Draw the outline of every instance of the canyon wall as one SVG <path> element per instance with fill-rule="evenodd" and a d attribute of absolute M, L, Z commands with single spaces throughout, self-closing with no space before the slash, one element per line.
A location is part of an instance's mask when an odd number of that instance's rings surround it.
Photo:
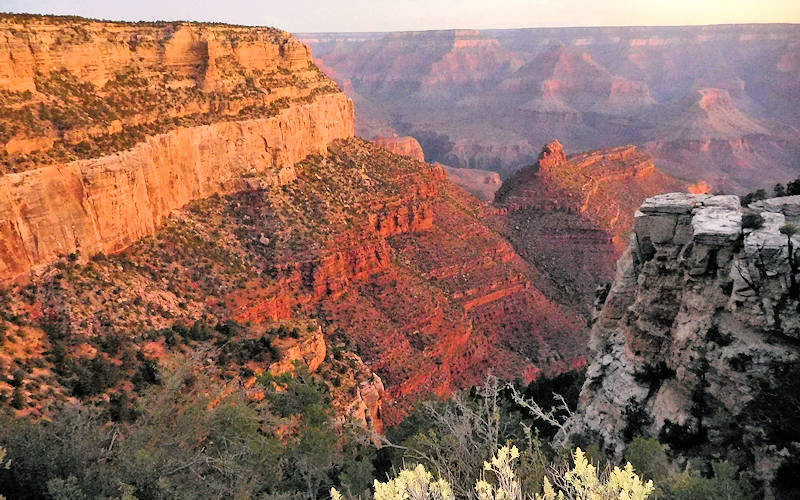
<path fill-rule="evenodd" d="M 546 146 L 539 160 L 539 174 L 545 182 L 565 191 L 581 212 L 612 236 L 617 255 L 621 254 L 627 246 L 629 233 L 633 225 L 633 212 L 644 199 L 656 194 L 683 189 L 686 185 L 657 168 L 651 156 L 630 145 L 601 149 L 565 157 L 562 144 L 556 140 Z"/>
<path fill-rule="evenodd" d="M 496 191 L 500 188 L 502 181 L 496 172 L 475 169 L 457 168 L 439 164 L 451 182 L 484 201 L 491 202 L 494 198 Z M 420 161 L 425 161 L 425 154 L 420 144 L 415 138 L 407 136 L 403 137 L 383 137 L 379 136 L 372 139 L 373 143 L 396 154 L 410 157 Z"/>
<path fill-rule="evenodd" d="M 617 277 L 590 335 L 593 356 L 579 400 L 576 435 L 600 444 L 609 454 L 619 459 L 633 436 L 656 435 L 675 459 L 701 466 L 722 456 L 734 462 L 744 473 L 780 498 L 795 498 L 798 491 L 795 475 L 800 442 L 797 426 L 800 320 L 800 239 L 796 233 L 800 215 L 800 197 L 774 198 L 742 210 L 737 196 L 716 196 L 675 193 L 648 198 L 637 213 L 629 251 L 618 263 Z"/>
<path fill-rule="evenodd" d="M 99 252 L 118 252 L 140 238 L 153 233 L 166 215 L 190 201 L 210 196 L 289 182 L 294 178 L 293 164 L 310 154 L 322 154 L 331 141 L 353 135 L 351 102 L 343 95 L 320 96 L 313 102 L 292 107 L 271 118 L 241 122 L 227 122 L 178 130 L 152 137 L 132 149 L 99 158 L 46 167 L 0 177 L 0 237 L 4 243 L 0 253 L 0 282 L 7 282 L 62 255 L 78 252 L 87 257 Z"/>
<path fill-rule="evenodd" d="M 310 49 L 285 32 L 268 28 L 250 28 L 175 23 L 148 25 L 5 16 L 0 21 L 0 89 L 5 91 L 1 114 L 11 132 L 2 155 L 5 173 L 0 178 L 0 284 L 7 283 L 63 255 L 77 253 L 86 258 L 100 252 L 115 253 L 153 232 L 171 211 L 208 196 L 284 184 L 295 178 L 293 165 L 308 155 L 324 153 L 333 140 L 354 136 L 353 103 L 313 65 Z M 139 96 L 158 107 L 149 109 L 142 102 L 120 100 L 125 94 L 138 95 L 145 87 L 150 93 Z M 11 109 L 29 113 L 24 120 Z M 86 102 L 96 93 L 101 102 Z"/>
<path fill-rule="evenodd" d="M 243 66 L 252 69 L 272 69 L 278 62 L 285 63 L 288 69 L 302 69 L 307 67 L 311 56 L 311 50 L 291 35 L 278 29 L 195 23 L 117 23 L 75 18 L 43 17 L 5 14 L 0 28 L 0 87 L 12 91 L 37 91 L 36 75 L 62 69 L 78 75 L 84 80 L 100 86 L 111 80 L 118 71 L 134 61 L 197 78 L 208 88 L 220 85 L 220 66 L 226 57 L 233 57 Z"/>

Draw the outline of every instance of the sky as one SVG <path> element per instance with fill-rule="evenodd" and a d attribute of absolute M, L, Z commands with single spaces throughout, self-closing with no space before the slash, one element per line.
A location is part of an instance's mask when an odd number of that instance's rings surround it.
<path fill-rule="evenodd" d="M 250 25 L 268 25 L 295 32 L 354 31 L 393 31 L 465 28 L 477 29 L 558 26 L 676 25 L 781 22 L 800 23 L 800 0 L 387 0 L 345 0 L 331 1 L 297 0 L 104 0 L 0 0 L 0 11 L 76 15 L 95 18 L 132 21 L 143 20 L 180 20 L 211 21 Z"/>

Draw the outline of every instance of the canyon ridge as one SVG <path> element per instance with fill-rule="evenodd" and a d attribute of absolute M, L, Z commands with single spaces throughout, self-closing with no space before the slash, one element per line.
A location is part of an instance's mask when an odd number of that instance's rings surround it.
<path fill-rule="evenodd" d="M 653 156 L 657 165 L 670 174 L 690 183 L 707 182 L 716 191 L 742 193 L 795 178 L 800 170 L 800 134 L 797 127 L 800 108 L 800 26 L 772 24 L 675 27 L 544 28 L 472 31 L 468 30 L 382 33 L 319 33 L 298 35 L 313 47 L 318 61 L 356 102 L 356 129 L 361 136 L 413 135 L 421 142 L 429 159 L 454 167 L 491 170 L 506 178 L 520 168 L 534 162 L 542 145 L 559 138 L 571 153 L 631 143 Z"/>

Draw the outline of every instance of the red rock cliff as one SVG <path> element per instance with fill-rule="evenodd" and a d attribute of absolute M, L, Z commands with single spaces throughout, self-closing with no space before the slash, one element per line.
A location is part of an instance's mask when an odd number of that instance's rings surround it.
<path fill-rule="evenodd" d="M 0 177 L 0 284 L 7 283 L 62 255 L 78 252 L 85 257 L 101 252 L 117 252 L 156 230 L 164 217 L 193 200 L 258 187 L 283 184 L 295 178 L 293 164 L 311 154 L 322 154 L 332 141 L 354 135 L 352 102 L 313 66 L 310 50 L 291 36 L 278 30 L 179 24 L 144 26 L 90 21 L 66 24 L 57 17 L 23 23 L 13 16 L 0 22 L 0 88 L 19 99 L 23 109 L 36 109 L 30 127 L 18 120 L 12 122 L 16 135 L 2 155 L 6 173 Z M 142 85 L 154 92 L 145 96 L 159 105 L 145 114 L 120 96 L 142 92 Z M 86 92 L 96 92 L 112 104 L 91 116 L 89 103 L 82 102 Z M 17 152 L 21 143 L 41 147 L 33 156 Z M 125 149 L 115 147 L 140 136 L 139 140 Z M 191 89 L 185 97 L 175 89 Z M 162 79 L 171 84 L 159 86 Z"/>
<path fill-rule="evenodd" d="M 377 137 L 371 141 L 378 146 L 386 149 L 396 154 L 407 156 L 420 161 L 425 161 L 424 151 L 418 141 L 413 137 Z"/>
<path fill-rule="evenodd" d="M 641 152 L 634 146 L 622 146 L 578 154 L 567 159 L 559 142 L 555 141 L 544 147 L 539 160 L 539 174 L 547 183 L 566 192 L 575 208 L 612 236 L 615 249 L 618 255 L 627 247 L 629 234 L 633 226 L 632 214 L 640 203 L 649 196 L 685 188 L 685 184 L 659 170 L 655 165 L 651 156 Z"/>
<path fill-rule="evenodd" d="M 649 156 L 640 152 L 632 145 L 583 153 L 567 158 L 560 142 L 556 140 L 544 146 L 536 166 L 523 168 L 503 184 L 495 199 L 495 205 L 504 210 L 505 215 L 498 218 L 500 228 L 522 255 L 542 271 L 553 288 L 560 291 L 562 300 L 582 308 L 586 314 L 592 312 L 584 308 L 591 304 L 597 287 L 613 278 L 613 264 L 624 248 L 633 225 L 633 212 L 647 196 L 683 187 L 681 183 L 658 170 Z"/>

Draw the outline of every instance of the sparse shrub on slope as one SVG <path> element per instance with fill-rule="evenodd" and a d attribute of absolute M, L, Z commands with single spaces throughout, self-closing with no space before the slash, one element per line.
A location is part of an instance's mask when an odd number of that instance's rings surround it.
<path fill-rule="evenodd" d="M 264 379 L 250 391 L 235 379 L 223 384 L 216 368 L 197 369 L 197 359 L 178 360 L 165 369 L 162 384 L 151 386 L 137 404 L 134 418 L 110 424 L 98 408 L 69 404 L 42 423 L 0 411 L 0 441 L 14 465 L 6 471 L 0 457 L 0 494 L 15 499 L 135 498 L 141 500 L 197 498 L 219 499 L 280 498 L 321 498 L 334 484 L 355 495 L 368 489 L 374 476 L 372 465 L 374 450 L 362 427 L 335 418 L 326 386 L 305 369 L 298 368 L 297 375 Z M 253 390 L 263 393 L 263 399 L 254 398 Z"/>

